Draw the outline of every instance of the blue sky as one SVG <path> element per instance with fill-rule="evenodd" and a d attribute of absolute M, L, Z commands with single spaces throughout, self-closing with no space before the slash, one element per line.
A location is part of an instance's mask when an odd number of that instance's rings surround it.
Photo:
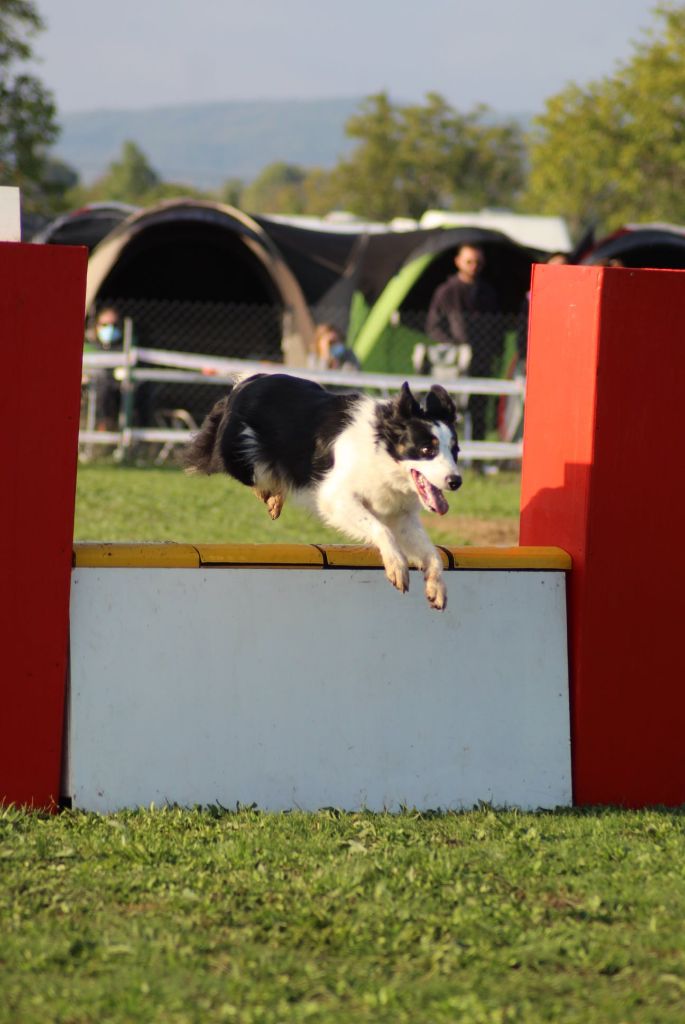
<path fill-rule="evenodd" d="M 54 91 L 60 113 L 100 109 L 134 109 L 194 102 L 286 98 L 358 97 L 386 89 L 395 101 L 420 101 L 430 89 L 438 92 L 463 111 L 482 101 L 501 113 L 534 113 L 542 110 L 545 99 L 572 81 L 582 84 L 612 72 L 632 51 L 632 44 L 653 22 L 654 0 L 366 0 L 118 0 L 36 0 L 48 27 L 34 42 L 40 78 Z"/>

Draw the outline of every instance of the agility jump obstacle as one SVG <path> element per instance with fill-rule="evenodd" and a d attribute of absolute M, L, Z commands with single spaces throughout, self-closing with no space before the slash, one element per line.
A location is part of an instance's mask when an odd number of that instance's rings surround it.
<path fill-rule="evenodd" d="M 558 549 L 443 550 L 449 607 L 441 614 L 426 608 L 421 575 L 414 571 L 408 596 L 391 590 L 377 554 L 368 548 L 305 545 L 147 546 L 77 545 L 72 579 L 70 704 L 64 789 L 76 807 L 107 811 L 121 806 L 178 803 L 256 804 L 265 809 L 336 807 L 382 809 L 470 806 L 479 800 L 530 806 L 570 803 L 571 786 L 564 572 L 571 561 Z"/>
<path fill-rule="evenodd" d="M 685 277 L 681 272 L 536 266 L 533 280 L 519 550 L 444 549 L 449 605 L 444 616 L 426 609 L 417 573 L 408 597 L 390 589 L 372 551 L 341 546 L 72 545 L 86 251 L 0 244 L 0 326 L 8 381 L 31 381 L 31 399 L 23 387 L 9 390 L 12 429 L 2 434 L 2 530 L 3 743 L 0 747 L 0 793 L 3 800 L 49 808 L 69 796 L 77 806 L 102 810 L 150 802 L 207 803 L 255 802 L 262 807 L 466 807 L 478 799 L 529 807 L 574 803 L 677 804 L 685 802 L 685 658 L 681 636 L 683 481 L 668 440 L 677 438 L 684 387 Z"/>

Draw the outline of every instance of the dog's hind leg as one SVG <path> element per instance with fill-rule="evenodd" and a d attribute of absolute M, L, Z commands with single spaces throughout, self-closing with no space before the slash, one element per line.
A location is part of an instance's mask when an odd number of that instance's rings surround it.
<path fill-rule="evenodd" d="M 273 521 L 275 520 L 280 516 L 285 499 L 280 493 L 276 495 L 270 495 L 266 502 L 268 511 Z"/>
<path fill-rule="evenodd" d="M 267 506 L 267 510 L 272 520 L 276 520 L 280 515 L 286 498 L 280 493 L 274 494 L 269 490 L 260 488 L 256 486 L 253 489 L 257 497 L 261 501 Z"/>

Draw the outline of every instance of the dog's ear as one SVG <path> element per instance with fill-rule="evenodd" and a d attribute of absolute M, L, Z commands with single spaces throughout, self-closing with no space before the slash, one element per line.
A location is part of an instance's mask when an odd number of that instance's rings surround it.
<path fill-rule="evenodd" d="M 430 419 L 443 421 L 447 424 L 454 424 L 456 420 L 456 406 L 445 388 L 439 385 L 433 385 L 426 397 L 426 411 Z"/>
<path fill-rule="evenodd" d="M 408 419 L 414 416 L 421 414 L 421 407 L 412 394 L 408 382 L 405 381 L 398 395 L 395 400 L 395 406 L 398 413 L 402 418 Z"/>

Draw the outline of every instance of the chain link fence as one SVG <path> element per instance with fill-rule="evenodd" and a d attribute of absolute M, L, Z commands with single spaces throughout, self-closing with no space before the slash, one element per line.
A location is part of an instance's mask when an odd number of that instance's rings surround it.
<path fill-rule="evenodd" d="M 525 376 L 527 317 L 525 313 L 479 313 L 464 315 L 465 341 L 452 343 L 436 342 L 425 333 L 427 311 L 413 309 L 395 312 L 374 339 L 373 350 L 363 354 L 365 369 L 396 374 L 422 374 L 444 383 L 465 377 L 508 379 Z M 501 423 L 512 411 L 505 408 L 506 402 L 491 396 L 475 395 L 461 398 L 460 407 L 468 417 L 468 426 L 474 439 L 482 440 L 496 432 L 508 437 L 522 429 L 521 425 L 504 428 Z M 360 336 L 360 348 L 367 342 L 363 327 Z"/>
<path fill-rule="evenodd" d="M 107 307 L 114 307 L 122 319 L 129 319 L 133 326 L 133 346 L 248 360 L 281 362 L 283 358 L 281 343 L 284 329 L 284 312 L 277 306 L 200 301 L 128 298 L 110 298 L 100 303 L 93 316 L 93 324 L 99 311 Z M 138 426 L 159 426 L 160 410 L 185 409 L 196 423 L 200 423 L 218 397 L 215 389 L 190 383 L 148 382 L 136 384 L 133 400 L 133 421 Z M 87 339 L 94 340 L 91 326 L 86 333 Z"/>
<path fill-rule="evenodd" d="M 388 348 L 394 351 L 394 361 L 398 358 L 402 349 L 411 349 L 411 365 L 414 372 L 427 375 L 443 381 L 465 376 L 509 379 L 516 374 L 524 376 L 527 332 L 527 315 L 523 313 L 464 313 L 462 317 L 464 332 L 462 342 L 435 342 L 424 333 L 427 315 L 424 311 L 410 310 L 396 317 L 395 336 L 391 334 L 388 340 Z M 501 419 L 506 413 L 504 403 L 491 397 L 480 395 L 472 395 L 463 401 L 463 409 L 468 413 L 471 438 L 481 440 L 496 431 L 502 434 Z"/>
<path fill-rule="evenodd" d="M 282 339 L 288 328 L 288 312 L 277 306 L 200 301 L 130 298 L 102 300 L 85 335 L 97 351 L 92 328 L 98 311 L 111 306 L 130 324 L 132 347 L 259 362 L 283 362 Z M 504 379 L 524 375 L 526 316 L 510 314 L 474 314 L 467 318 L 468 343 L 451 345 L 433 342 L 425 333 L 426 311 L 406 310 L 393 315 L 378 332 L 364 367 L 377 373 L 423 375 L 445 382 L 464 377 L 488 377 Z M 128 398 L 127 423 L 138 428 L 163 428 L 172 424 L 189 429 L 200 424 L 222 392 L 220 387 L 186 380 L 133 380 Z M 457 397 L 471 438 L 479 441 L 497 434 L 509 441 L 521 436 L 521 404 L 496 395 L 471 394 Z M 117 430 L 121 424 L 121 392 L 115 369 L 95 368 L 85 375 L 81 426 L 83 430 Z M 338 324 L 345 323 L 346 310 L 326 309 L 326 320 Z M 97 410 L 98 394 L 106 396 L 107 415 L 103 418 Z M 502 420 L 512 414 L 516 422 L 502 429 Z M 365 386 L 362 371 L 358 386 Z"/>
<path fill-rule="evenodd" d="M 373 368 L 387 372 L 418 372 L 445 379 L 454 379 L 459 376 L 488 376 L 503 378 L 511 376 L 517 364 L 525 362 L 527 326 L 527 316 L 523 314 L 469 314 L 465 316 L 465 341 L 452 343 L 432 340 L 425 332 L 426 314 L 417 310 L 391 316 L 389 324 L 378 333 L 373 352 L 368 359 Z"/>

